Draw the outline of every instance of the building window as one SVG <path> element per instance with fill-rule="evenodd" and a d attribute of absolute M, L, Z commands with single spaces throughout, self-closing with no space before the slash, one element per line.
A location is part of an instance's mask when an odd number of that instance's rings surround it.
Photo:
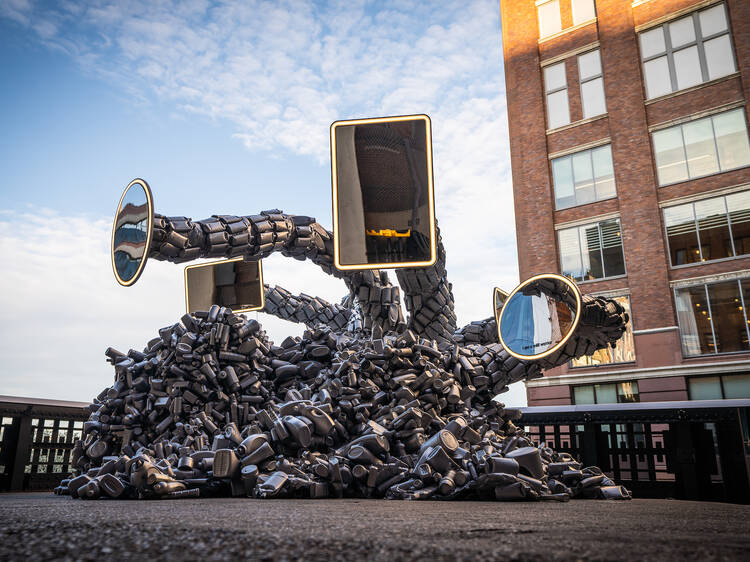
<path fill-rule="evenodd" d="M 616 196 L 616 191 L 611 150 L 610 144 L 572 154 L 551 160 L 556 204 L 557 210 L 611 198 Z"/>
<path fill-rule="evenodd" d="M 573 228 L 559 230 L 559 244 L 561 264 L 561 269 L 564 274 L 578 281 L 590 280 L 616 276 L 625 274 L 625 265 L 623 252 L 619 217 L 595 223 Z"/>
<path fill-rule="evenodd" d="M 615 348 L 609 346 L 603 349 L 597 350 L 593 355 L 580 357 L 571 361 L 571 367 L 588 367 L 607 364 L 635 362 L 635 349 L 632 328 L 632 315 L 630 309 L 630 301 L 628 296 L 619 296 L 612 299 L 616 301 L 624 308 L 629 317 L 624 334 L 621 339 L 617 341 Z"/>
<path fill-rule="evenodd" d="M 703 284 L 675 290 L 675 299 L 684 357 L 714 354 L 741 352 L 750 350 L 748 328 L 748 318 L 744 303 L 750 299 L 750 278 L 712 284 Z"/>
<path fill-rule="evenodd" d="M 666 185 L 750 165 L 750 146 L 744 112 L 742 108 L 732 110 L 653 132 L 652 136 L 659 186 Z"/>
<path fill-rule="evenodd" d="M 578 56 L 578 64 L 583 116 L 584 119 L 589 118 L 606 113 L 606 107 L 600 54 L 600 50 L 597 49 Z"/>
<path fill-rule="evenodd" d="M 553 129 L 570 123 L 570 119 L 565 62 L 544 67 L 544 76 L 547 108 L 548 128 Z"/>
<path fill-rule="evenodd" d="M 671 265 L 676 266 L 698 263 L 750 254 L 750 190 L 725 196 L 712 198 L 664 209 L 664 219 L 669 249 Z"/>
<path fill-rule="evenodd" d="M 538 5 L 538 14 L 540 38 L 544 38 L 559 32 L 562 30 L 561 16 L 560 13 L 559 0 L 552 0 Z"/>
<path fill-rule="evenodd" d="M 636 381 L 611 383 L 577 386 L 573 388 L 573 396 L 574 404 L 593 404 L 628 403 L 639 402 L 639 398 L 638 385 Z"/>
<path fill-rule="evenodd" d="M 750 398 L 750 375 L 746 374 L 740 375 L 715 376 L 711 377 L 692 377 L 688 379 L 688 384 L 689 396 L 691 400 L 730 399 L 745 399 Z"/>
<path fill-rule="evenodd" d="M 577 25 L 593 19 L 596 17 L 595 5 L 594 0 L 571 0 L 572 13 L 573 19 L 573 24 Z"/>
<path fill-rule="evenodd" d="M 667 23 L 639 34 L 641 54 L 647 97 L 649 99 L 694 86 L 736 72 L 736 66 L 730 38 L 727 14 L 724 4 L 719 4 Z"/>

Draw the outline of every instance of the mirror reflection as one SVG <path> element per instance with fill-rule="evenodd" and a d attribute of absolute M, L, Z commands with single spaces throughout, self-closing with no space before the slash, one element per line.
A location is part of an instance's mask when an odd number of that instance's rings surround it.
<path fill-rule="evenodd" d="M 135 180 L 128 185 L 122 196 L 115 217 L 111 247 L 113 266 L 118 283 L 126 286 L 135 282 L 141 273 L 146 260 L 153 213 L 151 194 L 148 185 L 142 180 Z"/>
<path fill-rule="evenodd" d="M 264 292 L 262 276 L 262 266 L 260 261 L 243 261 L 243 257 L 230 260 L 225 260 L 185 267 L 186 298 L 187 312 L 206 311 L 215 304 L 229 308 L 234 312 L 245 312 L 262 309 L 264 305 Z"/>
<path fill-rule="evenodd" d="M 428 116 L 411 116 L 403 118 L 387 118 L 337 122 L 332 127 L 335 167 L 333 179 L 337 267 L 344 269 L 430 265 L 434 260 L 434 216 L 431 159 L 430 125 Z"/>
<path fill-rule="evenodd" d="M 580 305 L 580 294 L 576 286 L 568 279 L 554 275 L 545 275 L 535 277 L 525 282 L 515 289 L 507 300 L 501 305 L 499 323 L 499 339 L 506 349 L 515 356 L 525 358 L 538 358 L 551 353 L 562 345 L 572 334 L 577 324 Z"/>

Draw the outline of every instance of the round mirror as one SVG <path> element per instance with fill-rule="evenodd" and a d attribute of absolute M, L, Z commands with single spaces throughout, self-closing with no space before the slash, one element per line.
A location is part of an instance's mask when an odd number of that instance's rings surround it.
<path fill-rule="evenodd" d="M 144 180 L 134 179 L 125 189 L 121 197 L 116 211 L 112 234 L 111 251 L 113 270 L 118 283 L 124 286 L 129 286 L 136 282 L 142 272 L 147 260 L 153 222 L 153 203 L 150 188 Z"/>
<path fill-rule="evenodd" d="M 514 289 L 498 310 L 497 291 L 494 298 L 499 341 L 511 355 L 521 359 L 538 359 L 551 354 L 564 345 L 574 332 L 580 318 L 581 300 L 580 291 L 571 280 L 556 274 L 545 274 L 530 278 Z"/>

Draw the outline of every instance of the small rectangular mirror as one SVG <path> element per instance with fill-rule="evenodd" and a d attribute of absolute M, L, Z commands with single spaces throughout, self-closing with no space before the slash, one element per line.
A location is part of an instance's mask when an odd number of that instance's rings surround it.
<path fill-rule="evenodd" d="M 236 313 L 260 310 L 264 308 L 264 291 L 261 261 L 244 261 L 242 257 L 189 266 L 185 267 L 185 292 L 187 312 L 206 311 L 215 304 L 229 308 Z"/>
<path fill-rule="evenodd" d="M 425 115 L 404 116 L 339 121 L 332 123 L 331 130 L 332 171 L 335 266 L 342 270 L 413 267 L 426 267 L 435 263 L 436 249 L 430 118 Z"/>

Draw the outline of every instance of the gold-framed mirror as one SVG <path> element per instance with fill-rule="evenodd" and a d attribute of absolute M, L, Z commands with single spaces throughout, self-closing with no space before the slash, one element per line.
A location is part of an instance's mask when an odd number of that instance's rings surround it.
<path fill-rule="evenodd" d="M 145 180 L 137 178 L 129 183 L 121 195 L 115 215 L 111 239 L 111 258 L 114 275 L 120 285 L 129 286 L 135 283 L 142 273 L 146 263 L 151 239 L 154 211 L 152 194 L 149 186 Z"/>
<path fill-rule="evenodd" d="M 434 264 L 437 258 L 432 160 L 431 122 L 427 115 L 402 116 L 336 121 L 331 126 L 331 146 L 335 266 L 341 270 L 424 267 Z"/>
<path fill-rule="evenodd" d="M 241 257 L 204 263 L 184 267 L 186 312 L 206 311 L 214 304 L 228 308 L 237 313 L 249 312 L 263 309 L 265 305 L 262 264 L 261 260 L 253 261 L 246 261 Z"/>
<path fill-rule="evenodd" d="M 493 294 L 499 341 L 510 354 L 520 359 L 529 360 L 539 359 L 550 355 L 562 347 L 574 333 L 579 322 L 581 314 L 581 293 L 575 283 L 569 279 L 557 274 L 542 274 L 530 278 L 519 285 L 504 300 L 498 312 L 497 305 L 498 288 Z"/>

